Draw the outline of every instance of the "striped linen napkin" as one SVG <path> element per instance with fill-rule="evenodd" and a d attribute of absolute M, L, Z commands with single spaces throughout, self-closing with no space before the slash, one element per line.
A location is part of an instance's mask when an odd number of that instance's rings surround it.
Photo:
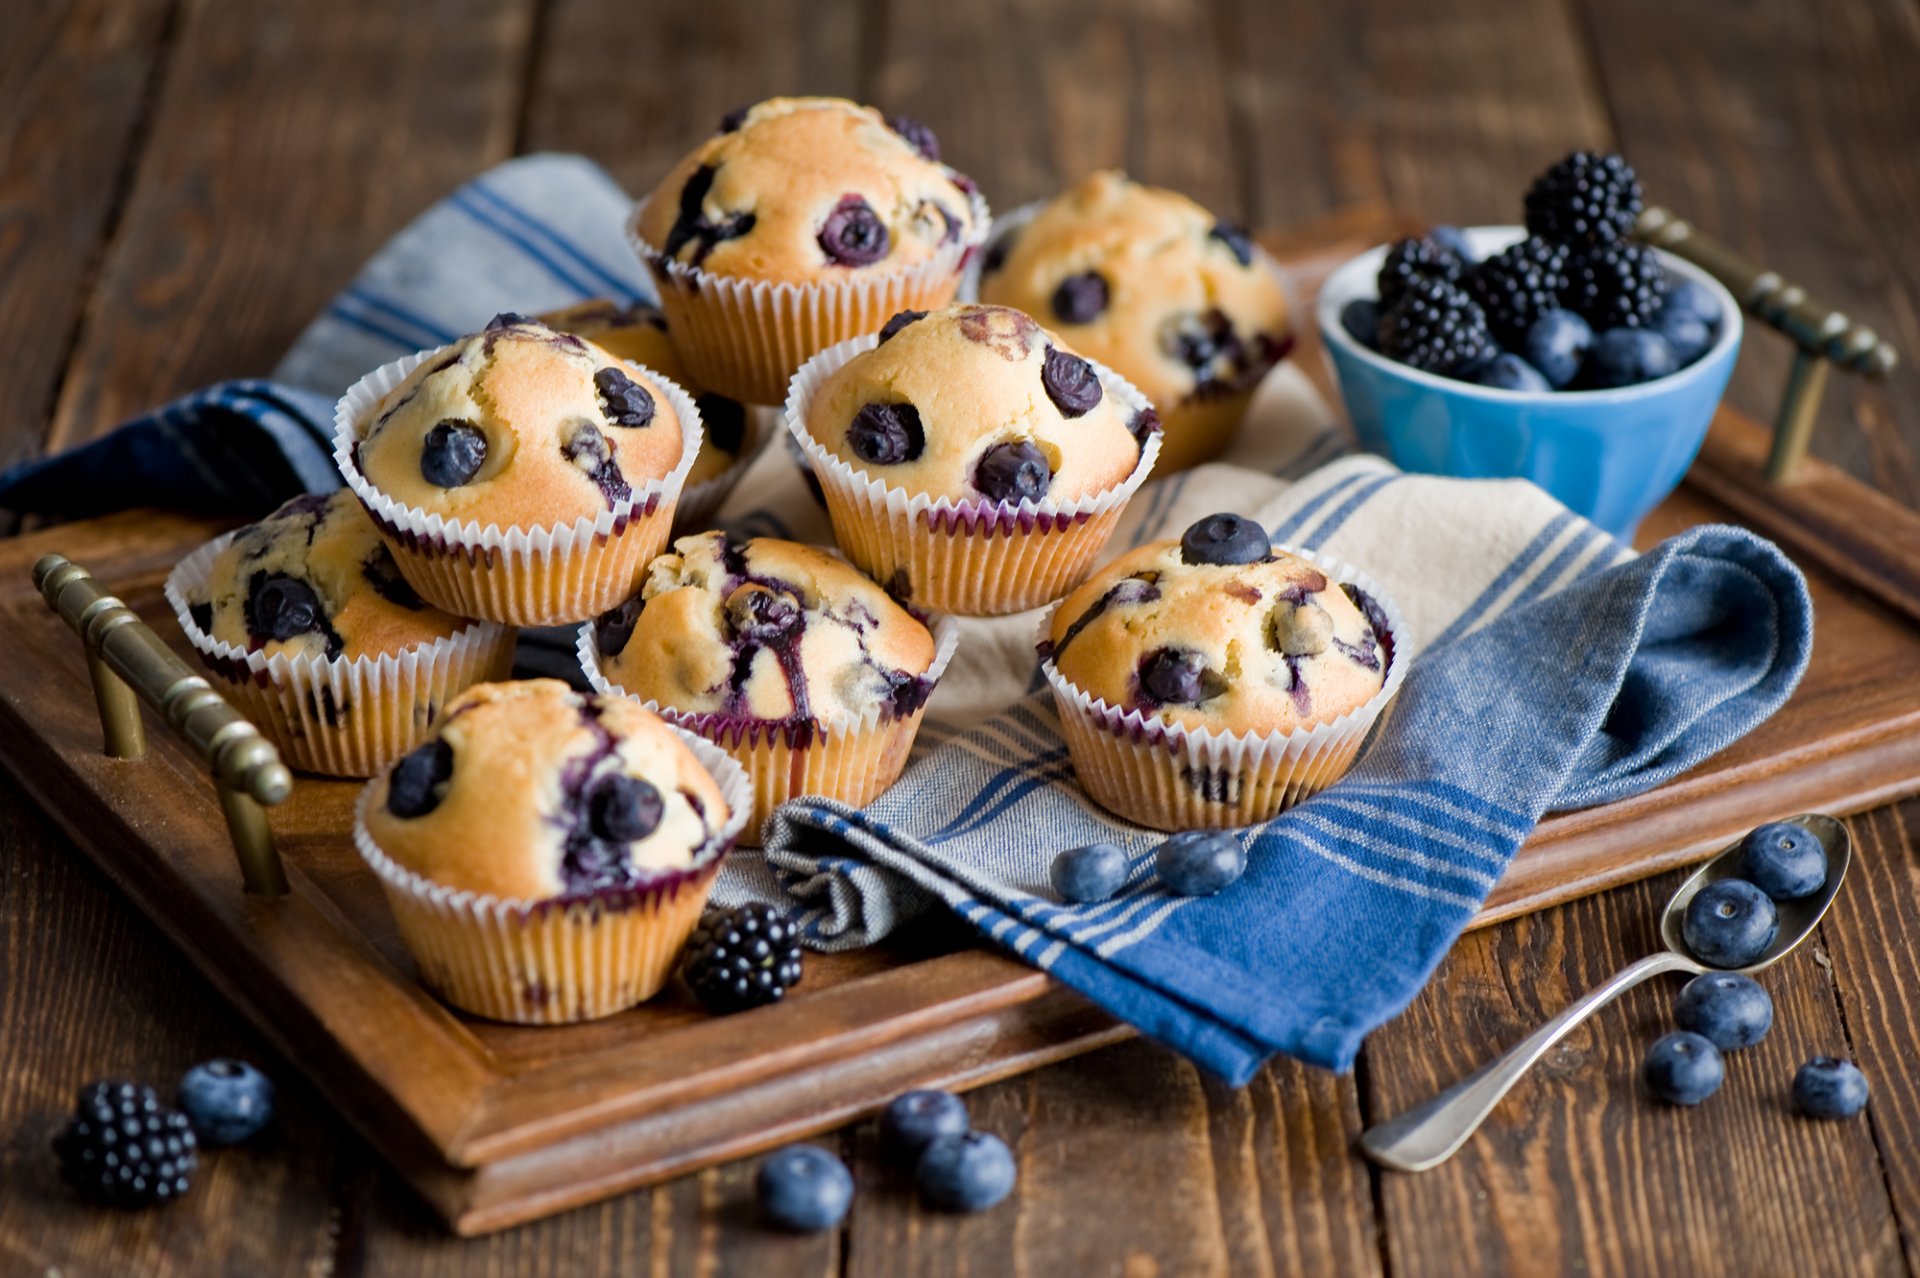
<path fill-rule="evenodd" d="M 1221 462 L 1148 484 L 1128 507 L 1111 550 L 1174 535 L 1202 514 L 1229 509 L 1259 518 L 1276 540 L 1365 566 L 1405 612 L 1419 651 L 1393 712 L 1346 781 L 1265 826 L 1243 832 L 1252 868 L 1217 898 L 1175 898 L 1154 885 L 1151 834 L 1109 818 L 1079 791 L 1032 650 L 1039 614 L 969 621 L 901 783 L 864 811 L 812 800 L 777 815 L 766 854 L 736 853 L 716 890 L 718 900 L 773 899 L 795 909 L 813 946 L 838 950 L 870 943 L 938 904 L 1123 1018 L 1236 1083 L 1277 1051 L 1335 1069 L 1349 1066 L 1363 1036 L 1413 998 L 1543 812 L 1608 801 L 1660 783 L 1734 741 L 1780 706 L 1806 667 L 1812 610 L 1800 575 L 1773 546 L 1737 528 L 1697 528 L 1639 557 L 1529 484 L 1402 475 L 1379 458 L 1348 456 L 1349 439 L 1295 368 L 1268 378 L 1233 451 Z M 306 330 L 269 380 L 224 383 L 179 400 L 85 447 L 0 474 L 0 506 L 78 516 L 164 499 L 187 510 L 260 514 L 293 493 L 337 487 L 329 446 L 333 398 L 369 368 L 475 329 L 500 310 L 542 311 L 592 296 L 651 298 L 651 286 L 621 233 L 629 197 L 582 157 L 544 154 L 508 162 L 465 185 L 398 234 Z M 778 441 L 750 467 L 720 516 L 731 532 L 830 543 L 831 529 Z M 1128 888 L 1103 905 L 1062 906 L 1047 885 L 1055 852 L 1100 838 L 1120 842 L 1134 858 Z M 569 674 L 570 634 L 524 636 L 522 669 Z"/>

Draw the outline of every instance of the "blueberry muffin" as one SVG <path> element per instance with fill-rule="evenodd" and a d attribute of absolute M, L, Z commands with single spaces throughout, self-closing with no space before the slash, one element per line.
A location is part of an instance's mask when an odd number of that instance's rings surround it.
<path fill-rule="evenodd" d="M 1217 456 L 1229 443 L 1259 382 L 1293 345 L 1286 298 L 1276 276 L 1242 229 L 1213 215 L 1179 193 L 1137 184 L 1115 171 L 1089 175 L 1045 205 L 1024 226 L 1003 233 L 982 264 L 981 300 L 1023 309 L 1055 327 L 1074 348 L 1127 376 L 1158 409 L 1166 433 L 1158 469 L 1165 474 Z"/>
<path fill-rule="evenodd" d="M 583 1020 L 621 1010 L 652 996 L 664 983 L 741 822 L 733 807 L 745 797 L 744 779 L 725 756 L 672 727 L 631 699 L 578 694 L 556 679 L 482 684 L 452 702 L 434 735 L 369 784 L 359 809 L 355 840 L 380 878 L 424 979 L 454 1006 L 493 1019 L 538 1023 Z"/>
<path fill-rule="evenodd" d="M 679 162 L 638 209 L 632 227 L 636 247 L 653 272 L 689 370 L 701 384 L 751 403 L 778 404 L 795 369 L 818 349 L 874 329 L 899 308 L 939 306 L 952 298 L 966 260 L 987 234 L 989 215 L 970 180 L 941 162 L 938 140 L 926 126 L 839 98 L 775 98 L 729 114 L 713 134 Z"/>
<path fill-rule="evenodd" d="M 1258 523 L 1223 513 L 1198 520 L 1178 539 L 1140 547 L 1105 565 L 1059 606 L 1047 623 L 1040 649 L 1081 781 L 1099 802 L 1130 819 L 1165 829 L 1239 825 L 1264 819 L 1342 774 L 1386 698 L 1401 635 L 1378 596 L 1358 580 L 1337 580 L 1332 566 L 1272 547 Z"/>
<path fill-rule="evenodd" d="M 226 691 L 296 767 L 334 775 L 367 776 L 406 748 L 431 724 L 447 700 L 471 684 L 504 671 L 514 639 L 503 627 L 461 619 L 427 605 L 402 576 L 376 527 L 349 492 L 298 497 L 261 520 L 202 548 L 173 574 L 166 587 L 189 639 L 206 664 L 232 684 Z"/>
<path fill-rule="evenodd" d="M 1130 493 L 1144 478 L 1159 445 L 1156 415 L 1129 385 L 1081 356 L 1023 312 L 1004 307 L 961 305 L 930 313 L 901 312 L 872 337 L 822 353 L 798 378 L 788 421 L 823 487 L 837 539 L 854 564 L 916 604 L 962 613 L 1009 612 L 1052 601 L 1079 581 Z"/>
<path fill-rule="evenodd" d="M 798 795 L 820 795 L 863 806 L 897 778 L 913 741 L 925 702 L 953 650 L 952 627 L 940 622 L 944 646 L 925 624 L 848 564 L 816 548 L 766 537 L 736 543 L 718 531 L 683 538 L 651 565 L 642 592 L 583 631 L 581 649 L 590 680 L 633 696 L 731 752 L 747 771 L 755 790 L 754 832 L 778 804 Z"/>
<path fill-rule="evenodd" d="M 337 415 L 336 457 L 348 482 L 381 526 L 403 575 L 425 599 L 451 612 L 514 624 L 541 625 L 583 620 L 627 595 L 647 559 L 663 545 L 677 500 L 700 444 L 699 413 L 684 390 L 663 376 L 622 361 L 588 340 L 517 315 L 504 314 L 478 334 L 376 371 L 348 393 Z"/>

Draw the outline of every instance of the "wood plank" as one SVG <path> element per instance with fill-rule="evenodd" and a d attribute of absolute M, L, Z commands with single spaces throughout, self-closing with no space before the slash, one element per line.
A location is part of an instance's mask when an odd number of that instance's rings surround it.
<path fill-rule="evenodd" d="M 446 191 L 507 154 L 512 142 L 522 47 L 528 35 L 533 0 L 480 0 L 432 14 L 375 0 L 342 0 L 322 6 L 236 5 L 190 0 L 180 22 L 178 53 L 158 102 L 120 234 L 112 246 L 57 409 L 48 447 L 65 446 L 196 386 L 226 377 L 260 375 L 384 239 Z"/>

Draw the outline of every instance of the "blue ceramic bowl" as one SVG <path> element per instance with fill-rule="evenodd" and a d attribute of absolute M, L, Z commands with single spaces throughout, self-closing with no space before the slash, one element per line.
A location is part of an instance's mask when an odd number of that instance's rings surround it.
<path fill-rule="evenodd" d="M 1620 389 L 1534 393 L 1499 390 L 1428 374 L 1389 359 L 1356 343 L 1339 322 L 1340 311 L 1352 299 L 1377 297 L 1376 276 L 1387 249 L 1384 245 L 1357 256 L 1333 272 L 1319 294 L 1316 312 L 1322 340 L 1356 431 L 1366 449 L 1383 454 L 1405 470 L 1470 478 L 1524 477 L 1536 483 L 1574 510 L 1626 541 L 1644 516 L 1675 488 L 1698 452 L 1735 364 L 1742 333 L 1742 312 L 1730 293 L 1706 272 L 1668 253 L 1660 253 L 1668 273 L 1704 284 L 1719 301 L 1723 317 L 1715 344 L 1690 366 L 1657 381 Z M 1472 247 L 1484 258 L 1523 237 L 1518 227 L 1486 227 L 1467 231 Z"/>

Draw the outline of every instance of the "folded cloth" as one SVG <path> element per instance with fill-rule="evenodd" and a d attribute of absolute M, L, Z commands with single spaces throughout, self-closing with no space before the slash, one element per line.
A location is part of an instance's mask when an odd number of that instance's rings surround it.
<path fill-rule="evenodd" d="M 1640 558 L 1530 484 L 1403 475 L 1376 457 L 1344 457 L 1350 441 L 1297 369 L 1284 367 L 1266 380 L 1233 449 L 1218 463 L 1149 483 L 1128 506 L 1111 549 L 1175 535 L 1198 515 L 1229 509 L 1259 517 L 1276 540 L 1364 566 L 1399 604 L 1421 649 L 1393 712 L 1343 783 L 1242 838 L 1251 852 L 1248 875 L 1214 899 L 1173 898 L 1154 886 L 1151 851 L 1158 837 L 1108 817 L 1079 791 L 1032 653 L 1040 614 L 963 621 L 961 649 L 933 698 L 914 758 L 898 786 L 862 812 L 820 801 L 792 804 L 774 819 L 767 854 L 735 853 L 716 887 L 716 900 L 771 899 L 796 907 L 811 944 L 836 949 L 871 943 L 926 908 L 942 904 L 1121 1017 L 1236 1082 L 1276 1051 L 1344 1069 L 1367 1031 L 1390 1017 L 1417 992 L 1542 812 L 1631 795 L 1692 766 L 1749 730 L 1782 703 L 1806 666 L 1812 613 L 1801 577 L 1774 547 L 1737 528 L 1697 528 Z M 162 500 L 185 509 L 258 514 L 297 492 L 331 488 L 331 402 L 367 369 L 477 328 L 499 310 L 538 312 L 592 296 L 651 298 L 652 288 L 622 239 L 628 197 L 583 158 L 545 155 L 511 161 L 463 186 L 400 233 L 304 333 L 268 382 L 231 382 L 188 397 L 75 451 L 0 474 L 0 506 L 74 516 Z M 752 464 L 719 516 L 730 532 L 830 543 L 832 531 L 784 448 L 771 446 Z M 1128 888 L 1107 904 L 1061 907 L 1046 885 L 1056 851 L 1101 838 L 1120 842 L 1134 858 Z M 553 674 L 571 636 L 521 646 L 522 668 Z"/>

